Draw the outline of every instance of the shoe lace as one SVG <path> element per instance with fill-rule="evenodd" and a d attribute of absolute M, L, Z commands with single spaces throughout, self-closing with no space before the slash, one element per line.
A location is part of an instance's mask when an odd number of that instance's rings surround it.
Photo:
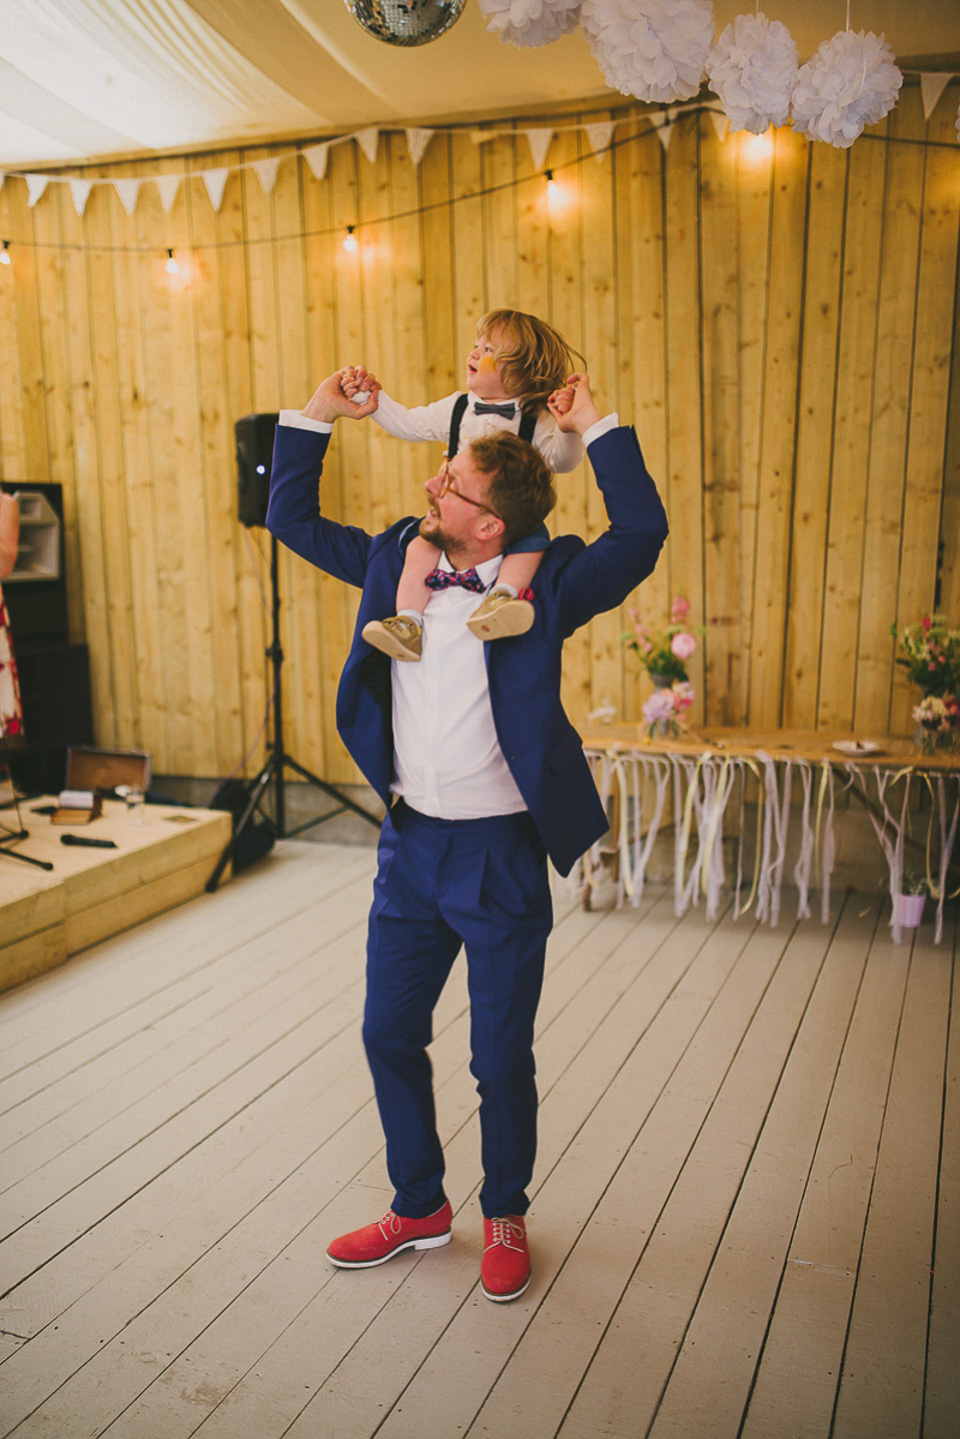
<path fill-rule="evenodd" d="M 523 1225 L 515 1223 L 504 1217 L 491 1218 L 492 1236 L 490 1244 L 485 1247 L 491 1249 L 501 1245 L 506 1248 L 522 1252 L 525 1233 Z"/>
<path fill-rule="evenodd" d="M 401 1228 L 401 1222 L 400 1217 L 390 1208 L 377 1224 L 386 1240 L 388 1231 L 394 1235 L 399 1235 Z"/>

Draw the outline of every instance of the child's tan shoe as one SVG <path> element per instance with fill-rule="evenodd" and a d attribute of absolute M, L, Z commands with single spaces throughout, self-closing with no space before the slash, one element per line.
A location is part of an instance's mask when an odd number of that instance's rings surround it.
<path fill-rule="evenodd" d="M 362 630 L 362 637 L 367 643 L 396 660 L 417 662 L 421 659 L 422 641 L 422 625 L 408 616 L 394 616 L 368 623 Z"/>
<path fill-rule="evenodd" d="M 485 597 L 480 605 L 466 621 L 467 625 L 478 638 L 485 641 L 523 634 L 531 628 L 534 618 L 534 608 L 528 599 L 516 597 L 507 590 L 495 588 Z"/>

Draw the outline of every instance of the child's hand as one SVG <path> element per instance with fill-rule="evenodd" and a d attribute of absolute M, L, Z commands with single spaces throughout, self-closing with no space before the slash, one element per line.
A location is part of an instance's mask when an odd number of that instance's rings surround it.
<path fill-rule="evenodd" d="M 357 378 L 357 368 L 353 366 L 346 366 L 341 372 L 341 388 L 344 394 L 348 399 L 353 400 L 355 396 L 360 390 L 361 386 Z"/>
<path fill-rule="evenodd" d="M 568 377 L 565 387 L 551 395 L 547 402 L 547 406 L 561 431 L 581 434 L 601 417 L 592 396 L 588 375 L 581 373 L 574 373 Z M 571 398 L 568 404 L 561 398 L 569 394 Z"/>
<path fill-rule="evenodd" d="M 548 398 L 547 404 L 554 415 L 565 415 L 572 406 L 575 396 L 575 389 L 572 384 L 568 384 L 563 387 L 554 391 Z"/>
<path fill-rule="evenodd" d="M 338 418 L 362 419 L 376 411 L 380 386 L 376 379 L 363 368 L 347 366 L 337 371 L 323 381 L 301 413 L 308 418 L 331 423 Z M 347 391 L 348 383 L 354 391 L 351 396 Z"/>
<path fill-rule="evenodd" d="M 341 387 L 345 396 L 349 399 L 361 404 L 365 403 L 375 386 L 379 388 L 374 376 L 369 373 L 364 365 L 345 366 L 340 372 L 341 376 Z"/>

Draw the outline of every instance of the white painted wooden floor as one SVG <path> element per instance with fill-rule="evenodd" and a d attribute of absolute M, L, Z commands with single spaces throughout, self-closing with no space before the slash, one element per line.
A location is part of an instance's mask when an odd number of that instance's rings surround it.
<path fill-rule="evenodd" d="M 331 1235 L 380 1216 L 389 1203 L 378 1126 L 359 1038 L 364 924 L 373 866 L 372 850 L 288 842 L 236 883 L 75 958 L 61 969 L 0 998 L 0 1433 L 21 1438 L 200 1439 L 479 1439 L 796 1438 L 955 1439 L 960 1431 L 960 1136 L 955 914 L 940 948 L 925 927 L 916 945 L 893 946 L 876 900 L 850 895 L 830 928 L 674 918 L 669 896 L 653 893 L 639 911 L 583 912 L 561 894 L 540 1020 L 541 1147 L 530 1219 L 536 1276 L 526 1296 L 504 1307 L 479 1295 L 478 1143 L 462 975 L 452 981 L 438 1011 L 434 1059 L 455 1226 L 453 1244 L 358 1274 L 333 1270 L 323 1255 Z"/>

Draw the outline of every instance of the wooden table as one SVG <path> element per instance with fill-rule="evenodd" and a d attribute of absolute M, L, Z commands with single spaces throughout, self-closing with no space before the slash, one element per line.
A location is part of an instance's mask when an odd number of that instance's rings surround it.
<path fill-rule="evenodd" d="M 819 888 L 821 916 L 826 923 L 835 848 L 833 818 L 837 788 L 854 793 L 866 806 L 888 867 L 891 897 L 901 889 L 910 793 L 921 783 L 933 801 L 925 855 L 928 871 L 937 894 L 936 941 L 940 941 L 950 865 L 960 817 L 960 749 L 922 753 L 910 737 L 886 735 L 858 741 L 847 732 L 705 727 L 676 738 L 650 737 L 642 724 L 613 723 L 586 725 L 582 737 L 603 797 L 610 803 L 618 869 L 618 901 L 640 902 L 647 862 L 672 788 L 675 814 L 675 909 L 679 916 L 704 894 L 709 918 L 717 912 L 724 875 L 722 844 L 725 814 L 735 794 L 740 800 L 734 916 L 755 906 L 760 920 L 777 923 L 787 856 L 787 833 L 794 782 L 802 786 L 801 846 L 792 873 L 798 889 L 798 916 L 808 918 L 810 887 Z M 742 867 L 747 819 L 746 791 L 752 778 L 757 793 L 754 871 L 746 902 L 741 904 Z M 599 872 L 600 854 L 597 849 L 585 860 L 583 877 L 589 893 Z M 900 925 L 894 917 L 894 938 L 900 938 Z"/>

